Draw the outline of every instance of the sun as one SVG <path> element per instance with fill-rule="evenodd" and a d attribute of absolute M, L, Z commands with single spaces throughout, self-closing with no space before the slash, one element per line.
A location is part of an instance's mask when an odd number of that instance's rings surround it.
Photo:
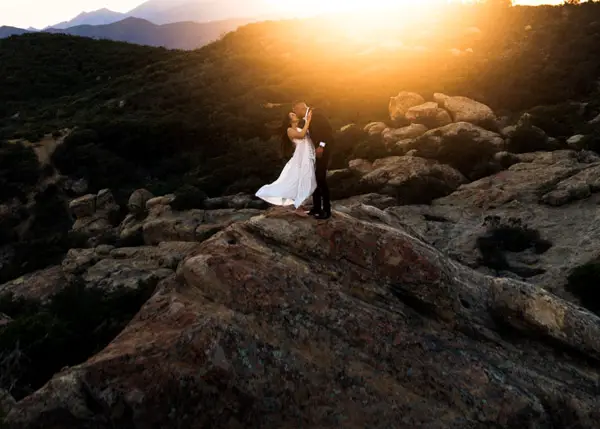
<path fill-rule="evenodd" d="M 449 0 L 305 0 L 301 1 L 283 0 L 268 0 L 276 7 L 287 12 L 295 13 L 300 16 L 331 13 L 362 12 L 375 12 L 387 9 L 406 10 L 431 10 L 442 4 L 446 4 Z"/>

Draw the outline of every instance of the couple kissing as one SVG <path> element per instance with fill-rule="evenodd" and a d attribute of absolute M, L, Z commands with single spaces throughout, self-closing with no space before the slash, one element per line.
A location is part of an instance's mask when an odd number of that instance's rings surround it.
<path fill-rule="evenodd" d="M 294 150 L 292 157 L 287 163 L 276 181 L 262 187 L 255 195 L 274 206 L 294 206 L 296 215 L 304 216 L 312 216 L 317 219 L 329 219 L 331 215 L 331 208 L 330 195 L 327 180 L 327 172 L 334 143 L 333 130 L 328 120 L 322 112 L 317 109 L 312 109 L 303 101 L 294 102 L 292 112 L 286 113 L 282 127 L 282 149 L 293 144 Z M 302 206 L 312 194 L 313 205 L 310 211 L 306 211 Z"/>

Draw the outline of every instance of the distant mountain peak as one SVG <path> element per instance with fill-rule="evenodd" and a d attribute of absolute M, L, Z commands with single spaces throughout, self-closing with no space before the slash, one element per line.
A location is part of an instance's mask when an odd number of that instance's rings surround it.
<path fill-rule="evenodd" d="M 104 25 L 113 23 L 124 19 L 127 15 L 117 12 L 111 10 L 106 8 L 103 8 L 98 10 L 81 13 L 71 20 L 60 23 L 47 28 L 62 29 L 84 25 Z"/>

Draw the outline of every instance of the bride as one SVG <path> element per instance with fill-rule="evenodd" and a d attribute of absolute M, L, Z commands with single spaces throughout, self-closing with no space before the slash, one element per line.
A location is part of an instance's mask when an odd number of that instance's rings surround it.
<path fill-rule="evenodd" d="M 264 186 L 257 192 L 256 196 L 271 204 L 281 206 L 295 206 L 295 213 L 302 216 L 309 216 L 301 208 L 302 204 L 312 195 L 317 187 L 315 169 L 315 149 L 308 132 L 312 118 L 312 111 L 309 111 L 303 128 L 299 128 L 300 118 L 293 112 L 286 115 L 283 125 L 282 144 L 283 149 L 293 143 L 295 147 L 294 154 L 283 169 L 278 179 L 274 182 Z"/>

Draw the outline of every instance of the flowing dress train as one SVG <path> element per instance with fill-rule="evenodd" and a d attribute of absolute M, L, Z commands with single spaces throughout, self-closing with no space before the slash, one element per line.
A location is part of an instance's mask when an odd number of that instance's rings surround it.
<path fill-rule="evenodd" d="M 273 205 L 284 206 L 294 205 L 298 209 L 314 192 L 317 186 L 316 182 L 315 165 L 315 149 L 309 135 L 302 139 L 294 139 L 295 149 L 292 157 L 285 166 L 277 180 L 270 184 L 263 186 L 256 194 L 256 196 Z"/>

